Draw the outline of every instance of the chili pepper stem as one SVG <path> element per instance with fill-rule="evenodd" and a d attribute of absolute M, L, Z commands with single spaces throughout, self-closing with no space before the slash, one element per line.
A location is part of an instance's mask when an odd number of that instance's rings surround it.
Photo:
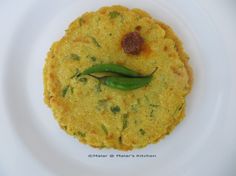
<path fill-rule="evenodd" d="M 152 72 L 150 75 L 151 77 L 158 69 L 158 67 L 156 67 Z"/>

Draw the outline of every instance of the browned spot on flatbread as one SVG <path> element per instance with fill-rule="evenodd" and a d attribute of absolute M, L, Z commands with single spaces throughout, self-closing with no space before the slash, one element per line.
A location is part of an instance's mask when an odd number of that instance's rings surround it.
<path fill-rule="evenodd" d="M 139 31 L 143 28 L 139 25 L 135 27 L 136 32 L 137 31 Z"/>
<path fill-rule="evenodd" d="M 114 138 L 114 136 L 115 135 L 111 134 L 107 136 L 106 139 L 110 140 Z"/>
<path fill-rule="evenodd" d="M 89 43 L 89 40 L 86 38 L 79 37 L 74 40 L 72 41 L 74 42 L 78 42 Z"/>
<path fill-rule="evenodd" d="M 143 44 L 144 44 L 144 40 L 139 33 L 135 31 L 136 32 L 131 32 L 126 34 L 123 38 L 121 42 L 121 46 L 122 46 L 124 52 L 128 54 L 137 55 L 141 52 Z"/>
<path fill-rule="evenodd" d="M 174 73 L 179 76 L 182 76 L 182 71 L 181 73 L 180 69 L 177 68 L 172 66 L 171 69 L 173 72 Z"/>
<path fill-rule="evenodd" d="M 108 101 L 113 99 L 113 97 L 108 95 L 107 97 L 106 97 Z"/>
<path fill-rule="evenodd" d="M 147 43 L 144 43 L 143 47 L 142 48 L 142 54 L 145 56 L 149 56 L 152 52 L 151 48 L 150 47 Z"/>
<path fill-rule="evenodd" d="M 164 49 L 164 51 L 168 51 L 168 46 L 165 46 Z"/>

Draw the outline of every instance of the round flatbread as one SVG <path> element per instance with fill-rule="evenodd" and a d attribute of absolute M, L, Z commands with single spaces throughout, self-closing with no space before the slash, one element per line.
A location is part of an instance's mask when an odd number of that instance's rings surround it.
<path fill-rule="evenodd" d="M 56 119 L 61 127 L 69 134 L 77 138 L 82 142 L 98 148 L 113 148 L 121 150 L 128 150 L 143 147 L 151 143 L 155 143 L 167 134 L 183 119 L 185 110 L 185 98 L 191 89 L 192 79 L 191 70 L 188 64 L 188 56 L 184 51 L 180 41 L 170 27 L 161 22 L 154 19 L 147 13 L 139 9 L 131 9 L 121 6 L 112 6 L 110 7 L 104 7 L 95 12 L 90 12 L 86 13 L 71 23 L 63 38 L 53 44 L 47 56 L 44 68 L 44 95 L 46 104 L 51 108 Z M 148 85 L 134 90 L 126 91 L 111 88 L 100 83 L 99 81 L 88 75 L 83 76 L 79 76 L 80 73 L 92 65 L 110 63 L 122 65 L 143 75 L 149 75 L 155 68 L 159 69 L 154 73 L 152 81 Z M 130 47 L 124 46 L 128 43 L 134 43 L 134 47 Z M 125 35 L 127 40 L 133 39 L 133 42 L 125 41 Z"/>

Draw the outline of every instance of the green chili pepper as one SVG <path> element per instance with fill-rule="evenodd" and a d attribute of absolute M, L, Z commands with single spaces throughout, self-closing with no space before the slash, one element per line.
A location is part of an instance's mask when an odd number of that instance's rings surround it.
<path fill-rule="evenodd" d="M 144 86 L 148 84 L 149 84 L 152 79 L 152 76 L 157 69 L 157 67 L 150 75 L 143 77 L 138 77 L 134 78 L 117 76 L 109 76 L 99 77 L 89 74 L 91 76 L 99 80 L 100 82 L 101 83 L 109 87 L 122 90 L 131 90 L 139 88 Z"/>
<path fill-rule="evenodd" d="M 82 72 L 82 75 L 85 75 L 93 73 L 106 72 L 110 72 L 131 77 L 141 77 L 141 75 L 140 74 L 125 67 L 120 65 L 114 64 L 99 64 L 95 65 L 89 68 Z"/>
<path fill-rule="evenodd" d="M 79 69 L 76 69 L 75 75 L 74 73 L 71 77 L 71 79 L 76 78 L 78 78 L 79 77 L 81 73 L 80 73 Z"/>
<path fill-rule="evenodd" d="M 142 87 L 146 85 L 151 81 L 152 77 L 153 76 L 151 76 L 144 78 L 131 78 L 116 76 L 110 76 L 100 77 L 96 77 L 93 75 L 89 75 L 97 79 L 103 84 L 109 86 L 109 87 L 124 90 L 131 90 L 136 89 Z"/>

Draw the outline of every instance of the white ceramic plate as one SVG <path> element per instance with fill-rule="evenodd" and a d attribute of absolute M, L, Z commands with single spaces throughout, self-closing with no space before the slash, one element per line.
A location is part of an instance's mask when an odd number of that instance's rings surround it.
<path fill-rule="evenodd" d="M 220 27 L 224 28 L 223 32 L 228 32 L 226 24 L 229 19 L 222 15 L 223 11 L 216 13 L 225 21 L 218 22 L 207 9 L 220 7 L 209 1 L 204 3 L 191 0 L 173 0 L 169 1 L 143 0 L 113 0 L 109 1 L 103 0 L 69 1 L 65 0 L 39 1 L 24 0 L 24 1 L 0 1 L 1 18 L 5 25 L 1 25 L 1 55 L 0 65 L 1 83 L 0 95 L 1 99 L 0 126 L 0 176 L 15 175 L 68 175 L 72 176 L 113 175 L 133 175 L 188 176 L 202 175 L 213 176 L 219 176 L 223 175 L 232 176 L 236 175 L 235 165 L 236 157 L 235 147 L 236 142 L 235 111 L 235 75 L 236 55 L 229 43 L 234 40 L 225 40 Z M 190 63 L 193 67 L 194 77 L 193 89 L 187 100 L 187 111 L 185 120 L 168 136 L 157 144 L 150 145 L 146 148 L 127 152 L 106 149 L 100 150 L 81 144 L 71 137 L 65 134 L 58 126 L 49 109 L 43 102 L 43 90 L 42 71 L 45 57 L 52 43 L 60 38 L 71 21 L 85 12 L 95 10 L 102 6 L 107 6 L 114 4 L 120 4 L 132 8 L 136 7 L 144 9 L 154 17 L 163 21 L 171 26 L 182 40 L 185 48 L 190 57 Z M 231 8 L 236 3 L 227 1 L 231 4 Z M 103 157 L 94 156 L 95 154 L 107 156 Z M 153 155 L 142 157 L 138 155 Z"/>

